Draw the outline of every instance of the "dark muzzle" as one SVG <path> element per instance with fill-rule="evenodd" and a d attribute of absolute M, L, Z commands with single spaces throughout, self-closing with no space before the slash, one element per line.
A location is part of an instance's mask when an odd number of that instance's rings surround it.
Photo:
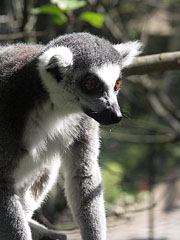
<path fill-rule="evenodd" d="M 113 109 L 106 109 L 100 112 L 95 112 L 89 109 L 84 109 L 84 111 L 87 115 L 91 117 L 101 124 L 103 125 L 107 125 L 114 124 L 120 122 L 121 118 L 122 120 L 122 115 L 119 108 L 117 110 Z"/>

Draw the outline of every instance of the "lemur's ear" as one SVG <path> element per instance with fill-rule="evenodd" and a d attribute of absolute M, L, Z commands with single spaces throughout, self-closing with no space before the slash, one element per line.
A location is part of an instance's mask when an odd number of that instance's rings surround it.
<path fill-rule="evenodd" d="M 135 57 L 141 53 L 142 51 L 142 44 L 138 41 L 130 41 L 130 42 L 118 44 L 113 46 L 115 47 L 114 48 L 119 52 L 122 57 L 122 66 L 123 68 L 132 63 Z"/>
<path fill-rule="evenodd" d="M 56 47 L 50 48 L 43 53 L 39 58 L 40 64 L 40 68 L 44 68 L 48 73 L 51 73 L 56 79 L 59 83 L 62 78 L 62 75 L 66 68 L 72 65 L 73 63 L 73 57 L 72 53 L 67 47 L 61 46 L 60 47 Z"/>

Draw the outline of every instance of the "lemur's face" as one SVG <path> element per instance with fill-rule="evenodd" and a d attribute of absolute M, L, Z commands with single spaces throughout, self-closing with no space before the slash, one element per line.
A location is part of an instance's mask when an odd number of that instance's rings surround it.
<path fill-rule="evenodd" d="M 101 124 L 106 124 L 104 125 L 118 123 L 122 117 L 119 105 L 117 99 L 117 95 L 121 85 L 121 75 L 120 66 L 111 64 L 106 64 L 98 68 L 95 66 L 88 70 L 83 72 L 78 77 L 77 73 L 76 84 L 77 88 L 76 93 L 79 99 L 79 102 L 84 112 L 89 116 L 93 118 Z"/>
<path fill-rule="evenodd" d="M 117 123 L 121 120 L 122 116 L 117 99 L 117 95 L 121 86 L 122 79 L 121 78 L 122 69 L 126 66 L 131 63 L 134 58 L 139 52 L 140 44 L 136 42 L 132 42 L 112 46 L 108 41 L 101 39 L 89 34 L 80 34 L 77 39 L 77 35 L 65 35 L 65 43 L 60 39 L 62 46 L 50 47 L 39 58 L 40 61 L 39 66 L 41 76 L 49 92 L 51 100 L 54 104 L 58 105 L 62 108 L 62 103 L 68 112 L 82 111 L 101 124 L 105 124 L 105 125 Z M 67 41 L 69 36 L 70 42 Z M 88 37 L 92 38 L 90 41 Z M 74 42 L 71 43 L 72 38 Z"/>

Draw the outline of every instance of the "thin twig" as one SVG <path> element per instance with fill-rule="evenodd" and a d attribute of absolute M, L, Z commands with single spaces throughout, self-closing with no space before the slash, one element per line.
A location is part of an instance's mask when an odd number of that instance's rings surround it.
<path fill-rule="evenodd" d="M 159 116 L 160 117 L 169 124 L 174 131 L 180 135 L 180 125 L 179 120 L 178 120 L 175 118 L 173 116 L 161 103 L 158 98 L 154 93 L 149 93 L 147 96 L 154 110 Z"/>

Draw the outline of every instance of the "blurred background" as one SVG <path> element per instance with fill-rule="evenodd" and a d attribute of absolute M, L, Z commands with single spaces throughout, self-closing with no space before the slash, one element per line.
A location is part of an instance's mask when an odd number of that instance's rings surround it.
<path fill-rule="evenodd" d="M 124 79 L 122 88 L 119 94 L 119 100 L 124 118 L 120 124 L 108 127 L 101 127 L 101 148 L 100 163 L 102 170 L 104 191 L 108 221 L 108 239 L 115 240 L 141 240 L 149 239 L 163 240 L 180 240 L 180 71 L 166 71 L 157 73 L 128 77 Z M 86 31 L 104 37 L 114 43 L 118 43 L 138 39 L 143 42 L 144 48 L 143 55 L 147 55 L 167 52 L 180 51 L 180 0 L 105 0 L 101 1 L 95 0 L 82 1 L 74 0 L 0 0 L 0 44 L 23 42 L 36 42 L 45 44 L 57 36 L 66 33 Z M 63 194 L 63 184 L 59 181 L 44 204 L 42 209 L 35 214 L 35 218 L 49 227 L 67 230 L 76 229 Z M 78 229 L 69 232 L 69 239 L 79 240 Z M 60 179 L 64 178 L 60 175 Z"/>

